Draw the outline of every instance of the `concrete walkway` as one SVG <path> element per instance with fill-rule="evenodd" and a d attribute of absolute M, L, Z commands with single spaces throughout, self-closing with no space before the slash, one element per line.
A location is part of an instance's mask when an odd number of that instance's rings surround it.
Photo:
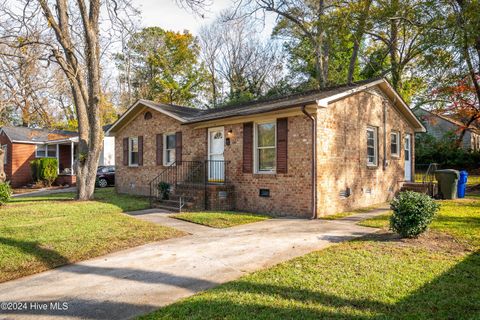
<path fill-rule="evenodd" d="M 76 187 L 67 187 L 69 188 L 53 189 L 48 189 L 46 188 L 24 193 L 14 194 L 13 193 L 12 197 L 20 197 L 18 198 L 24 197 L 41 196 L 60 193 L 76 192 Z"/>
<path fill-rule="evenodd" d="M 65 319 L 126 319 L 149 312 L 180 299 L 222 283 L 236 279 L 243 275 L 313 251 L 324 248 L 332 244 L 373 233 L 377 229 L 361 227 L 355 224 L 358 220 L 383 213 L 383 210 L 375 210 L 371 213 L 363 213 L 356 216 L 334 221 L 295 219 L 276 219 L 225 229 L 214 229 L 195 225 L 196 230 L 190 229 L 192 235 L 144 245 L 38 274 L 0 284 L 0 302 L 27 302 L 26 310 L 8 314 L 0 310 L 0 319 Z M 152 211 L 132 213 L 138 217 L 148 221 L 170 219 L 170 223 L 188 224 L 166 217 L 165 213 Z M 52 310 L 54 306 L 49 302 L 59 302 L 60 307 L 67 306 L 68 310 Z M 46 302 L 45 305 L 30 304 L 30 302 Z M 40 310 L 41 306 L 46 306 L 46 310 Z"/>

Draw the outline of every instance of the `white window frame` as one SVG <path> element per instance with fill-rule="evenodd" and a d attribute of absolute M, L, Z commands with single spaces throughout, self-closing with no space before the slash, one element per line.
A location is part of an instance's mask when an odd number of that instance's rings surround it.
<path fill-rule="evenodd" d="M 163 166 L 168 166 L 172 165 L 175 162 L 176 158 L 176 154 L 175 156 L 175 160 L 173 161 L 167 162 L 167 153 L 170 149 L 171 152 L 173 150 L 174 155 L 176 151 L 176 142 L 177 144 L 176 137 L 176 133 L 174 132 L 170 132 L 168 133 L 164 133 L 163 136 Z M 172 135 L 175 136 L 175 145 L 173 148 L 167 149 L 167 137 Z"/>
<path fill-rule="evenodd" d="M 367 139 L 366 143 L 367 149 L 367 156 L 366 158 L 368 167 L 377 167 L 378 165 L 378 128 L 373 126 L 368 126 L 367 129 L 367 134 L 369 131 L 373 132 L 374 142 L 374 162 L 370 162 L 369 160 L 368 151 L 369 146 L 368 145 L 368 136 Z"/>
<path fill-rule="evenodd" d="M 58 143 L 57 145 L 53 144 L 36 144 L 35 155 L 36 158 L 58 158 Z M 49 146 L 54 146 L 55 148 L 55 155 L 53 156 L 49 156 L 48 153 Z M 43 157 L 38 154 L 39 148 L 42 148 L 44 153 Z M 42 151 L 41 149 L 40 151 Z"/>
<path fill-rule="evenodd" d="M 394 157 L 399 157 L 400 155 L 400 133 L 397 131 L 392 131 L 390 134 L 390 148 L 391 156 Z M 397 149 L 396 153 L 392 153 L 391 151 L 392 143 L 392 136 L 395 135 L 396 139 L 395 138 L 396 142 Z"/>
<path fill-rule="evenodd" d="M 267 120 L 259 122 L 254 122 L 254 147 L 253 145 L 254 153 L 254 172 L 257 174 L 276 174 L 277 148 L 277 123 L 276 118 L 272 120 Z M 258 126 L 264 124 L 274 124 L 275 127 L 274 146 L 266 147 L 258 147 Z M 274 152 L 275 156 L 274 161 L 275 168 L 272 170 L 260 170 L 259 165 L 259 154 L 258 149 L 270 149 L 272 148 L 276 151 Z"/>
<path fill-rule="evenodd" d="M 8 160 L 7 158 L 8 152 L 7 154 L 8 149 L 8 145 L 6 144 L 4 145 L 2 145 L 1 148 L 3 149 L 4 153 L 4 164 L 7 164 Z"/>
<path fill-rule="evenodd" d="M 137 145 L 137 153 L 139 153 L 138 147 L 138 137 L 129 137 L 128 140 L 128 162 L 130 167 L 139 167 L 138 161 L 137 159 L 137 163 L 132 163 L 132 152 L 133 154 L 132 145 L 132 141 L 135 141 L 136 139 Z"/>

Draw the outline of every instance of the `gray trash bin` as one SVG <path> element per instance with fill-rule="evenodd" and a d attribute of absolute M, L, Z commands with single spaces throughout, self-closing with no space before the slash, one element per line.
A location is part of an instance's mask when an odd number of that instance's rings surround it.
<path fill-rule="evenodd" d="M 451 169 L 445 169 L 443 170 L 439 170 L 435 171 L 435 176 L 438 182 L 438 190 L 440 195 L 442 199 L 457 199 L 457 186 L 459 178 L 459 171 Z"/>

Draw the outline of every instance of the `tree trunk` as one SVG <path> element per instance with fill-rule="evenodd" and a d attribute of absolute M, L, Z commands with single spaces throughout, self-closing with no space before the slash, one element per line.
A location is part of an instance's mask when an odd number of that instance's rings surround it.
<path fill-rule="evenodd" d="M 358 55 L 362 38 L 363 38 L 365 32 L 367 20 L 369 15 L 370 7 L 373 0 L 366 0 L 364 9 L 361 14 L 359 18 L 357 30 L 353 34 L 353 41 L 354 41 L 351 58 L 350 59 L 348 72 L 347 79 L 347 83 L 353 83 L 356 63 L 357 63 Z"/>
<path fill-rule="evenodd" d="M 401 76 L 399 68 L 398 55 L 398 20 L 390 16 L 390 40 L 389 53 L 391 66 L 392 84 L 393 88 L 398 91 L 401 87 Z M 391 5 L 391 9 L 394 13 L 398 12 L 399 6 L 399 0 L 392 0 Z"/>
<path fill-rule="evenodd" d="M 76 0 L 80 14 L 83 30 L 81 30 L 84 37 L 84 46 L 85 66 L 79 64 L 80 59 L 75 55 L 75 45 L 71 37 L 68 6 L 66 0 L 57 0 L 55 8 L 56 14 L 54 16 L 47 0 L 38 0 L 49 25 L 53 30 L 62 50 L 52 49 L 53 55 L 64 72 L 70 83 L 78 121 L 79 139 L 76 170 L 77 176 L 77 197 L 80 201 L 93 199 L 97 169 L 103 135 L 100 124 L 100 113 L 99 106 L 101 93 L 100 80 L 100 73 L 99 22 L 100 0 L 90 0 L 88 8 L 84 0 Z"/>

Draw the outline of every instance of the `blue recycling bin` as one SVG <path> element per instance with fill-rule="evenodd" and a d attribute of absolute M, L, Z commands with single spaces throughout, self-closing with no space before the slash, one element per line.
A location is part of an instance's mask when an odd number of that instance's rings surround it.
<path fill-rule="evenodd" d="M 457 194 L 458 198 L 464 198 L 465 196 L 467 180 L 468 180 L 468 175 L 467 171 L 463 170 L 459 172 L 459 179 L 457 189 Z"/>

